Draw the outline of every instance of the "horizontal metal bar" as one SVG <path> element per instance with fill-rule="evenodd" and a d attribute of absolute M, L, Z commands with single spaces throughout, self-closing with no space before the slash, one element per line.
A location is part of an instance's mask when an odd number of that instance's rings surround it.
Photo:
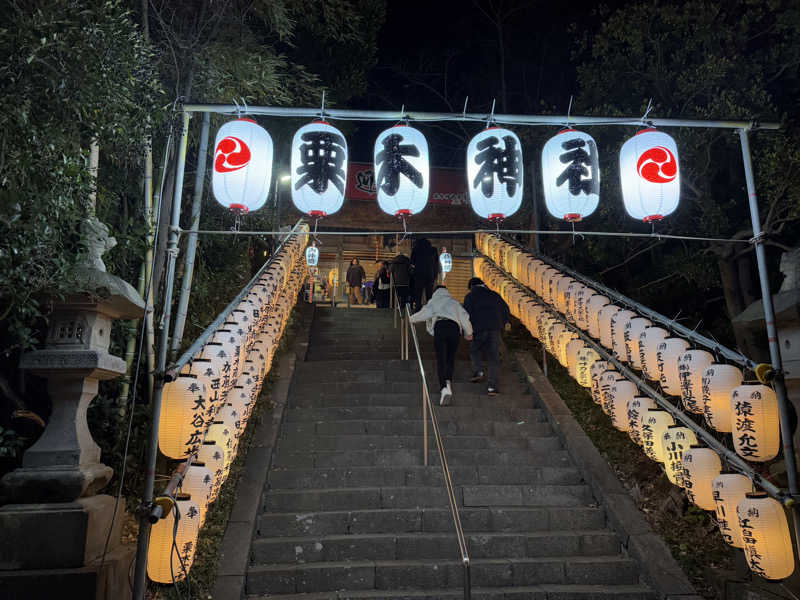
<path fill-rule="evenodd" d="M 287 240 L 297 233 L 298 227 L 304 222 L 300 218 L 289 232 L 282 232 L 286 236 L 275 249 L 272 255 L 264 264 L 250 281 L 193 343 L 181 356 L 181 357 L 166 369 L 164 376 L 166 381 L 173 381 L 181 369 L 187 365 L 213 334 L 225 321 L 232 312 L 260 279 L 264 272 L 269 268 Z"/>
<path fill-rule="evenodd" d="M 661 127 L 684 127 L 738 129 L 781 129 L 781 124 L 774 122 L 707 120 L 631 117 L 604 117 L 568 115 L 547 115 L 427 112 L 396 110 L 388 111 L 324 108 L 324 118 L 334 120 L 397 121 L 405 120 L 421 122 L 444 121 L 485 123 L 489 121 L 500 124 L 564 126 L 568 124 L 573 125 L 601 126 L 616 125 L 639 127 L 646 125 Z M 300 108 L 265 106 L 245 106 L 222 104 L 191 104 L 182 105 L 185 112 L 207 112 L 234 115 L 242 114 L 297 118 L 319 118 L 323 113 L 319 107 Z"/>
<path fill-rule="evenodd" d="M 710 447 L 723 457 L 728 464 L 749 478 L 770 495 L 783 503 L 793 502 L 787 491 L 779 488 L 764 478 L 736 453 L 728 449 L 709 432 L 700 426 L 690 417 L 655 390 L 635 373 L 582 330 L 567 320 L 561 313 L 554 309 L 534 292 L 517 280 L 506 271 L 495 263 L 490 257 L 483 255 L 490 265 L 505 276 L 524 292 L 533 298 L 552 316 L 569 329 L 574 332 L 606 361 L 611 362 L 620 373 L 635 384 L 639 389 L 654 400 L 658 405 L 691 430 Z"/>
<path fill-rule="evenodd" d="M 686 338 L 698 345 L 707 348 L 733 362 L 754 371 L 757 366 L 756 362 L 735 351 L 724 346 L 717 342 L 683 326 L 666 316 L 653 310 L 630 298 L 542 254 L 537 252 L 506 236 L 499 236 L 505 241 L 521 249 L 535 257 L 581 282 L 608 296 L 618 303 L 623 304 L 681 336 Z"/>

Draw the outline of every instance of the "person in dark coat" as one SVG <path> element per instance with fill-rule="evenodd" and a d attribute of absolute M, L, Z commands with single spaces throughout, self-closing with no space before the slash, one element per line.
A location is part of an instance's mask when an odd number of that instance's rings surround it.
<path fill-rule="evenodd" d="M 414 282 L 413 286 L 414 302 L 414 310 L 419 311 L 422 306 L 422 297 L 424 291 L 426 299 L 430 299 L 433 292 L 433 287 L 439 272 L 440 267 L 437 250 L 432 246 L 427 238 L 420 238 L 414 244 L 411 256 L 411 262 Z"/>
<path fill-rule="evenodd" d="M 464 307 L 470 316 L 473 329 L 473 339 L 470 346 L 470 356 L 473 372 L 472 382 L 477 383 L 483 379 L 482 358 L 486 355 L 488 366 L 488 395 L 493 396 L 498 393 L 499 355 L 499 348 L 501 332 L 505 325 L 510 323 L 510 311 L 508 306 L 501 296 L 487 287 L 480 278 L 472 277 L 468 283 L 469 291 L 464 301 Z"/>
<path fill-rule="evenodd" d="M 363 268 L 360 264 L 358 258 L 353 258 L 346 274 L 346 280 L 348 288 L 348 293 L 353 304 L 360 304 L 361 284 L 367 278 Z"/>
<path fill-rule="evenodd" d="M 376 308 L 388 308 L 390 305 L 390 274 L 389 263 L 386 261 L 382 261 L 381 265 L 376 275 L 373 285 L 373 291 L 375 298 Z"/>
<path fill-rule="evenodd" d="M 409 303 L 410 289 L 410 262 L 408 257 L 403 254 L 398 254 L 392 261 L 390 265 L 390 272 L 393 285 L 402 309 Z"/>

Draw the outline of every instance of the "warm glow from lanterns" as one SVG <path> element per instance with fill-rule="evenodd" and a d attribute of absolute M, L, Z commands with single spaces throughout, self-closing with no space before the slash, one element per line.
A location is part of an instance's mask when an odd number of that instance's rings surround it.
<path fill-rule="evenodd" d="M 197 539 L 201 523 L 201 518 L 197 504 L 186 495 L 179 495 L 174 508 L 166 517 L 161 519 L 151 527 L 147 559 L 147 574 L 151 581 L 158 583 L 170 583 L 183 580 L 186 576 L 192 565 L 196 548 Z M 179 515 L 177 529 L 175 530 L 176 510 Z"/>
<path fill-rule="evenodd" d="M 767 386 L 759 384 L 742 385 L 734 389 L 731 395 L 732 433 L 735 452 L 748 461 L 766 462 L 776 457 L 780 449 L 780 434 L 778 402 L 774 391 Z"/>
<path fill-rule="evenodd" d="M 519 138 L 510 130 L 498 127 L 489 127 L 473 137 L 467 148 L 467 179 L 470 203 L 474 211 L 482 218 L 492 220 L 502 220 L 511 216 L 519 209 L 523 198 L 523 158 Z"/>
<path fill-rule="evenodd" d="M 671 483 L 683 487 L 683 467 L 682 460 L 683 452 L 688 450 L 691 446 L 697 444 L 697 438 L 695 433 L 687 427 L 680 425 L 668 426 L 662 435 L 661 440 L 664 459 L 664 464 L 667 476 Z"/>
<path fill-rule="evenodd" d="M 608 399 L 607 406 L 605 411 L 611 419 L 613 425 L 617 430 L 627 432 L 630 426 L 628 415 L 628 403 L 633 400 L 638 391 L 636 384 L 625 379 L 615 381 L 607 395 Z"/>
<path fill-rule="evenodd" d="M 678 359 L 678 370 L 681 395 L 684 406 L 689 411 L 696 414 L 702 414 L 704 409 L 703 402 L 702 377 L 706 370 L 713 362 L 713 355 L 705 350 L 692 349 L 681 354 Z"/>
<path fill-rule="evenodd" d="M 641 131 L 625 142 L 620 151 L 620 172 L 623 200 L 627 213 L 635 219 L 647 222 L 657 221 L 670 214 L 677 208 L 679 202 L 680 184 L 678 153 L 674 140 L 666 133 L 650 128 Z"/>
<path fill-rule="evenodd" d="M 335 213 L 341 208 L 344 199 L 348 166 L 348 151 L 346 139 L 338 129 L 323 121 L 315 121 L 298 129 L 293 138 L 291 154 L 291 194 L 292 200 L 297 209 L 313 218 L 321 218 Z"/>
<path fill-rule="evenodd" d="M 391 127 L 378 135 L 374 147 L 374 174 L 378 205 L 387 214 L 403 218 L 419 213 L 425 208 L 428 200 L 430 186 L 428 145 L 425 136 L 416 128 L 402 124 Z"/>
<path fill-rule="evenodd" d="M 728 544 L 743 549 L 744 545 L 737 515 L 737 506 L 739 502 L 745 499 L 745 495 L 753 491 L 752 481 L 739 473 L 720 474 L 712 480 L 712 490 L 716 513 L 717 521 L 722 537 Z"/>
<path fill-rule="evenodd" d="M 667 428 L 675 424 L 674 420 L 670 414 L 664 410 L 656 408 L 657 409 L 649 409 L 642 415 L 641 435 L 643 448 L 648 457 L 658 462 L 665 463 L 666 455 L 662 441 L 663 435 Z"/>
<path fill-rule="evenodd" d="M 656 356 L 660 382 L 663 390 L 668 394 L 679 396 L 681 392 L 678 368 L 678 358 L 685 352 L 688 347 L 686 340 L 679 338 L 666 338 L 659 344 Z"/>
<path fill-rule="evenodd" d="M 162 405 L 159 423 L 159 448 L 164 455 L 176 459 L 185 459 L 200 447 L 206 426 L 207 394 L 204 381 L 195 375 L 179 374 L 176 380 L 165 384 L 162 397 Z"/>
<path fill-rule="evenodd" d="M 579 221 L 593 213 L 599 202 L 600 177 L 597 147 L 593 138 L 588 134 L 572 129 L 564 129 L 545 143 L 542 154 L 542 178 L 546 206 L 549 213 L 556 218 L 572 222 Z"/>
<path fill-rule="evenodd" d="M 260 209 L 267 200 L 271 183 L 273 156 L 273 142 L 268 132 L 252 120 L 243 118 L 225 123 L 218 131 L 215 142 L 212 184 L 213 195 L 219 204 L 233 211 L 246 213 Z"/>
<path fill-rule="evenodd" d="M 645 396 L 636 396 L 628 401 L 627 407 L 628 427 L 629 436 L 638 446 L 643 446 L 642 436 L 641 438 L 642 417 L 650 408 L 658 408 L 652 398 Z"/>
<path fill-rule="evenodd" d="M 686 491 L 689 501 L 705 510 L 714 511 L 716 507 L 713 494 L 712 483 L 715 478 L 720 475 L 722 466 L 719 456 L 714 450 L 703 446 L 693 445 L 688 450 L 684 450 L 682 459 L 683 469 L 682 485 Z"/>
<path fill-rule="evenodd" d="M 744 553 L 751 571 L 765 579 L 778 580 L 787 578 L 794 572 L 795 560 L 790 532 L 784 508 L 778 501 L 764 493 L 749 493 L 737 504 L 737 514 L 744 544 Z"/>
<path fill-rule="evenodd" d="M 708 367 L 703 375 L 702 382 L 703 405 L 706 422 L 717 431 L 726 433 L 732 431 L 733 424 L 731 404 L 731 396 L 735 388 L 742 384 L 742 371 L 733 365 L 719 364 L 713 364 Z"/>

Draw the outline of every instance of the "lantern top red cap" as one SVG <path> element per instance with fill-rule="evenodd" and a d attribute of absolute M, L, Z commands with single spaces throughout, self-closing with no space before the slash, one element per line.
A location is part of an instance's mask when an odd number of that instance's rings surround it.
<path fill-rule="evenodd" d="M 657 131 L 657 129 L 653 127 L 648 127 L 637 132 L 636 135 L 639 135 L 644 133 L 653 132 Z"/>
<path fill-rule="evenodd" d="M 565 128 L 561 130 L 556 135 L 561 134 L 569 132 L 576 132 L 577 130 L 573 128 Z"/>
<path fill-rule="evenodd" d="M 314 124 L 319 124 L 330 125 L 328 124 L 330 123 L 323 119 L 315 119 L 315 120 L 311 122 Z"/>
<path fill-rule="evenodd" d="M 236 120 L 240 121 L 244 121 L 256 124 L 256 121 L 252 119 L 244 117 L 241 117 Z"/>

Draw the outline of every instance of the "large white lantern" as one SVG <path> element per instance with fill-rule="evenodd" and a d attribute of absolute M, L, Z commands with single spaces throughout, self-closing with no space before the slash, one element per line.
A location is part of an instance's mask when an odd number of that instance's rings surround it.
<path fill-rule="evenodd" d="M 711 511 L 715 510 L 715 504 L 713 496 L 712 483 L 715 477 L 720 476 L 722 465 L 718 454 L 710 448 L 698 445 L 692 445 L 688 450 L 684 450 L 682 458 L 683 471 L 682 484 L 687 494 L 689 501 L 703 509 Z"/>
<path fill-rule="evenodd" d="M 706 422 L 717 431 L 726 433 L 732 431 L 732 425 L 731 396 L 735 388 L 742 384 L 742 371 L 736 366 L 724 364 L 713 364 L 708 367 L 703 375 L 702 382 L 703 408 Z"/>
<path fill-rule="evenodd" d="M 681 390 L 678 367 L 678 358 L 688 349 L 688 342 L 681 338 L 666 338 L 659 344 L 656 358 L 662 389 L 669 394 L 677 396 L 681 395 Z"/>
<path fill-rule="evenodd" d="M 590 366 L 591 390 L 592 400 L 597 404 L 602 405 L 603 391 L 601 388 L 601 378 L 609 371 L 614 371 L 615 367 L 609 361 L 603 360 L 597 360 Z"/>
<path fill-rule="evenodd" d="M 314 267 L 318 265 L 319 255 L 319 249 L 313 244 L 307 247 L 305 251 L 305 256 L 306 264 L 311 267 Z"/>
<path fill-rule="evenodd" d="M 572 378 L 577 380 L 578 376 L 579 357 L 580 353 L 586 346 L 583 340 L 574 336 L 566 345 L 565 350 L 567 364 L 566 365 L 569 373 Z"/>
<path fill-rule="evenodd" d="M 607 396 L 608 399 L 606 412 L 612 420 L 612 424 L 617 430 L 627 432 L 630 426 L 628 415 L 628 403 L 634 399 L 638 390 L 636 384 L 631 381 L 624 379 L 615 381 Z"/>
<path fill-rule="evenodd" d="M 713 355 L 705 350 L 691 349 L 683 353 L 678 359 L 678 371 L 682 401 L 687 410 L 696 414 L 704 413 L 702 386 L 702 377 L 706 370 L 714 361 Z"/>
<path fill-rule="evenodd" d="M 599 294 L 595 294 L 589 298 L 586 307 L 588 325 L 587 330 L 590 336 L 594 338 L 600 338 L 600 327 L 599 318 L 601 310 L 610 303 L 609 297 Z"/>
<path fill-rule="evenodd" d="M 643 448 L 648 457 L 658 462 L 664 462 L 666 458 L 664 447 L 662 441 L 663 435 L 667 428 L 675 424 L 674 420 L 670 414 L 664 410 L 656 408 L 657 409 L 649 409 L 642 415 L 641 436 Z"/>
<path fill-rule="evenodd" d="M 635 369 L 642 369 L 642 364 L 640 354 L 640 336 L 646 327 L 651 326 L 652 322 L 648 319 L 639 316 L 631 318 L 625 325 L 624 330 L 624 336 L 626 356 L 626 362 L 630 363 Z"/>
<path fill-rule="evenodd" d="M 194 462 L 187 467 L 182 480 L 180 488 L 181 492 L 189 495 L 191 499 L 197 506 L 200 513 L 200 519 L 201 526 L 204 521 L 208 505 L 211 500 L 214 479 L 211 471 L 203 462 Z"/>
<path fill-rule="evenodd" d="M 597 147 L 594 139 L 588 134 L 572 129 L 563 129 L 545 144 L 542 154 L 542 178 L 546 206 L 549 213 L 556 218 L 572 222 L 579 221 L 593 213 L 599 202 L 600 177 Z"/>
<path fill-rule="evenodd" d="M 665 459 L 664 462 L 666 473 L 671 483 L 683 487 L 683 467 L 682 460 L 683 452 L 689 450 L 690 446 L 697 444 L 697 438 L 695 433 L 687 427 L 680 425 L 675 425 L 667 428 L 662 434 L 661 439 L 663 454 Z"/>
<path fill-rule="evenodd" d="M 764 492 L 749 493 L 737 504 L 737 514 L 744 544 L 744 553 L 751 571 L 761 577 L 771 580 L 787 579 L 794 571 L 795 561 L 791 537 L 784 508 L 778 501 L 770 497 Z"/>
<path fill-rule="evenodd" d="M 480 217 L 491 220 L 502 220 L 514 214 L 520 207 L 523 197 L 523 167 L 521 145 L 519 138 L 510 130 L 498 127 L 489 127 L 472 138 L 467 149 L 467 174 L 470 203 L 473 209 Z"/>
<path fill-rule="evenodd" d="M 669 335 L 668 331 L 659 327 L 654 326 L 645 328 L 639 336 L 639 356 L 643 375 L 650 380 L 658 381 L 660 377 L 657 358 L 658 348 L 659 344 Z"/>
<path fill-rule="evenodd" d="M 157 522 L 151 528 L 147 559 L 147 574 L 151 581 L 165 584 L 183 580 L 187 575 L 193 563 L 199 531 L 202 519 L 197 505 L 187 494 L 179 494 L 174 506 L 168 515 Z M 176 528 L 176 511 L 179 515 Z"/>
<path fill-rule="evenodd" d="M 667 134 L 651 128 L 639 132 L 623 144 L 620 153 L 620 171 L 623 200 L 626 210 L 631 217 L 648 222 L 657 221 L 670 214 L 677 208 L 679 202 L 680 184 L 677 147 L 674 140 Z"/>
<path fill-rule="evenodd" d="M 220 487 L 224 481 L 224 449 L 214 441 L 205 441 L 198 451 L 197 456 L 197 462 L 205 464 L 206 468 L 212 473 L 213 481 L 211 491 L 209 498 L 209 503 L 213 502 L 216 498 L 219 492 Z M 205 437 L 209 439 L 209 433 Z"/>
<path fill-rule="evenodd" d="M 252 120 L 241 118 L 224 124 L 218 131 L 215 142 L 212 188 L 214 196 L 218 203 L 231 210 L 244 213 L 260 209 L 266 201 L 270 190 L 273 158 L 273 142 L 268 132 Z"/>
<path fill-rule="evenodd" d="M 377 137 L 374 148 L 374 164 L 375 182 L 379 207 L 386 213 L 403 218 L 418 213 L 424 209 L 427 204 L 430 186 L 428 145 L 425 136 L 418 130 L 410 126 L 400 124 L 385 130 Z"/>
<path fill-rule="evenodd" d="M 621 309 L 612 315 L 610 323 L 610 332 L 612 344 L 611 349 L 616 357 L 623 362 L 628 362 L 628 356 L 626 346 L 625 334 L 627 325 L 633 318 L 637 316 L 635 312 L 625 309 Z"/>
<path fill-rule="evenodd" d="M 600 355 L 592 347 L 585 346 L 579 349 L 577 355 L 576 376 L 575 378 L 579 385 L 585 388 L 590 388 L 592 383 L 591 374 L 591 368 L 597 361 L 601 360 Z"/>
<path fill-rule="evenodd" d="M 291 188 L 292 200 L 297 209 L 312 217 L 321 218 L 337 212 L 343 204 L 346 186 L 348 163 L 348 154 L 347 143 L 344 136 L 338 129 L 323 121 L 315 121 L 298 129 L 293 138 L 291 156 Z"/>
<path fill-rule="evenodd" d="M 641 447 L 643 443 L 641 435 L 642 425 L 642 417 L 649 409 L 657 407 L 653 399 L 646 396 L 636 396 L 629 400 L 627 405 L 628 431 L 629 437 Z"/>
<path fill-rule="evenodd" d="M 207 421 L 206 414 L 208 400 L 205 379 L 195 375 L 179 374 L 176 380 L 165 384 L 162 397 L 162 406 L 159 423 L 159 448 L 164 455 L 174 459 L 184 459 L 196 452 L 202 443 Z"/>
<path fill-rule="evenodd" d="M 612 404 L 611 391 L 617 383 L 623 380 L 621 374 L 611 367 L 600 375 L 597 380 L 598 382 L 600 405 L 603 410 L 607 415 L 611 416 Z"/>
<path fill-rule="evenodd" d="M 734 389 L 731 395 L 732 433 L 735 451 L 745 460 L 763 462 L 771 460 L 779 453 L 781 443 L 778 406 L 776 394 L 770 387 L 760 384 L 745 384 Z"/>
<path fill-rule="evenodd" d="M 722 536 L 726 543 L 737 548 L 744 548 L 742 534 L 737 515 L 737 506 L 745 497 L 747 493 L 753 492 L 753 485 L 750 479 L 743 475 L 736 473 L 726 473 L 715 477 L 712 482 L 712 490 L 716 513 L 717 522 Z"/>

